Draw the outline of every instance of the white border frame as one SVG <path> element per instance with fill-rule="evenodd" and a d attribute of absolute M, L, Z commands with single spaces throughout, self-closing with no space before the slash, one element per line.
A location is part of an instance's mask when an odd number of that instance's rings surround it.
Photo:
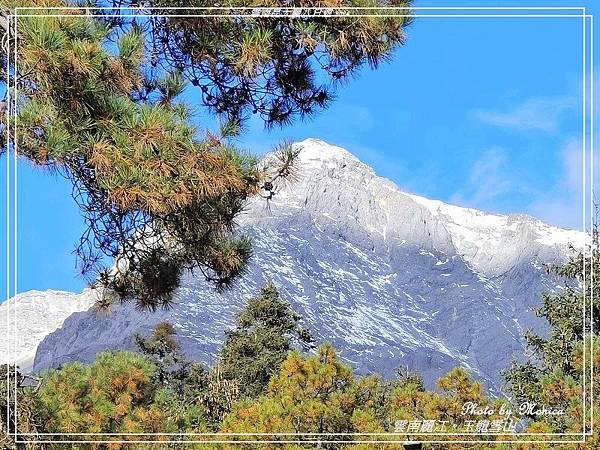
<path fill-rule="evenodd" d="M 17 21 L 19 17 L 73 17 L 73 14 L 20 14 L 20 11 L 44 10 L 71 11 L 138 11 L 134 14 L 99 14 L 94 17 L 152 17 L 145 11 L 160 10 L 187 11 L 198 10 L 211 12 L 207 14 L 160 14 L 161 17 L 186 17 L 190 18 L 209 17 L 354 17 L 472 18 L 582 18 L 583 121 L 582 125 L 583 175 L 583 230 L 588 225 L 586 219 L 586 174 L 587 146 L 586 142 L 588 115 L 586 100 L 589 94 L 589 134 L 590 180 L 589 184 L 590 232 L 593 226 L 593 84 L 594 78 L 593 55 L 593 15 L 587 14 L 585 7 L 387 7 L 172 7 L 117 7 L 98 7 L 92 8 L 68 7 L 16 7 L 13 14 L 8 17 L 8 24 L 14 32 L 14 49 L 8 43 L 7 74 L 11 68 L 10 53 L 14 51 L 12 67 L 17 67 Z M 586 443 L 586 437 L 593 435 L 593 390 L 590 382 L 589 402 L 591 406 L 590 432 L 584 431 L 587 424 L 586 379 L 584 375 L 582 392 L 583 420 L 581 433 L 279 433 L 23 433 L 9 433 L 17 443 L 166 443 L 309 443 L 406 443 L 406 439 L 398 440 L 332 440 L 319 438 L 327 436 L 388 436 L 393 437 L 428 436 L 581 436 L 581 440 L 448 440 L 421 440 L 422 443 L 482 443 L 493 444 L 516 443 Z M 219 436 L 309 436 L 313 439 L 277 440 L 138 440 L 16 440 L 22 435 L 45 436 Z M 13 295 L 17 293 L 17 199 L 17 148 L 13 152 L 14 190 L 13 197 L 13 229 L 12 262 L 14 266 Z M 10 157 L 7 157 L 7 222 L 7 300 L 11 298 L 11 234 Z M 480 14 L 401 14 L 392 12 L 401 10 L 419 11 L 486 11 Z M 12 322 L 7 307 L 7 319 L 9 324 L 14 323 L 14 342 L 17 343 L 17 309 L 15 304 Z M 10 97 L 10 84 L 7 83 L 8 103 L 13 102 L 11 112 L 17 109 L 17 95 Z M 494 14 L 487 11 L 520 11 L 519 14 Z M 586 298 L 584 289 L 584 341 L 586 326 Z M 585 66 L 589 58 L 589 92 L 586 87 L 587 71 Z M 593 319 L 593 298 L 589 302 L 590 319 Z M 10 154 L 10 135 L 7 131 L 7 156 Z M 369 14 L 368 11 L 390 11 L 389 14 Z M 593 355 L 593 328 L 590 343 L 590 355 Z M 17 387 L 14 383 L 15 411 L 17 404 Z M 584 348 L 583 361 L 586 374 L 586 349 Z M 591 358 L 590 379 L 593 375 L 593 358 Z M 580 14 L 568 14 L 563 11 L 580 11 Z M 556 11 L 561 13 L 538 13 L 537 11 Z M 525 14 L 521 11 L 536 11 L 536 14 Z M 298 14 L 309 9 L 312 14 Z M 11 341 L 7 326 L 7 343 Z M 589 38 L 589 51 L 585 46 Z M 16 123 L 13 130 L 16 138 Z M 584 283 L 587 276 L 584 269 Z M 10 401 L 6 404 L 9 410 Z M 587 27 L 589 22 L 589 36 Z"/>

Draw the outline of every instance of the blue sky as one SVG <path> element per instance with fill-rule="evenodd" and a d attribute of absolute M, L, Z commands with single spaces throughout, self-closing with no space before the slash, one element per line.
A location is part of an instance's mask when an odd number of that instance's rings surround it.
<path fill-rule="evenodd" d="M 266 131 L 258 120 L 252 120 L 238 144 L 256 153 L 263 153 L 283 139 L 299 140 L 314 137 L 345 147 L 380 174 L 393 180 L 404 190 L 431 198 L 501 213 L 524 212 L 556 225 L 581 228 L 581 18 L 420 18 L 410 27 L 407 45 L 399 48 L 393 60 L 374 71 L 365 70 L 338 91 L 335 104 L 309 120 L 280 130 Z M 19 269 L 18 292 L 37 289 L 81 290 L 86 283 L 76 275 L 72 250 L 85 226 L 70 196 L 70 186 L 62 179 L 22 162 L 19 166 Z M 581 6 L 577 1 L 527 2 L 528 6 Z M 499 3 L 461 1 L 460 5 L 492 5 Z M 0 280 L 0 298 L 5 299 L 5 284 Z M 0 173 L 6 174 L 4 157 L 0 161 Z M 4 207 L 0 231 L 5 236 Z M 5 262 L 2 258 L 0 273 L 5 274 Z M 2 202 L 5 187 L 2 182 Z"/>

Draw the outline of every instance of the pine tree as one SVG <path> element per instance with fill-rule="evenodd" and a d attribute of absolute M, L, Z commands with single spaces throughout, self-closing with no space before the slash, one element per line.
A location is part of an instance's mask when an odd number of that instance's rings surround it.
<path fill-rule="evenodd" d="M 267 125 L 288 123 L 296 115 L 304 116 L 328 104 L 333 88 L 321 79 L 345 80 L 364 64 L 374 66 L 389 57 L 394 47 L 404 41 L 407 19 L 376 18 L 308 19 L 273 18 L 206 18 L 101 19 L 82 10 L 52 10 L 63 17 L 35 17 L 49 12 L 42 9 L 28 11 L 32 16 L 17 19 L 18 38 L 8 29 L 5 12 L 0 18 L 7 39 L 16 49 L 16 65 L 6 74 L 5 63 L 9 55 L 2 53 L 2 81 L 10 83 L 8 112 L 13 120 L 3 128 L 0 153 L 12 148 L 33 163 L 59 173 L 71 181 L 75 198 L 88 226 L 76 250 L 80 271 L 101 287 L 99 306 L 108 307 L 115 301 L 135 300 L 140 308 L 154 309 L 168 305 L 184 271 L 197 270 L 219 287 L 227 287 L 243 271 L 251 255 L 251 241 L 235 232 L 235 219 L 250 196 L 263 195 L 270 199 L 283 178 L 294 176 L 295 152 L 285 145 L 267 168 L 234 146 L 230 138 L 239 133 L 243 121 L 251 112 L 260 115 Z M 191 108 L 180 96 L 189 87 L 224 123 L 219 133 L 207 131 L 193 123 Z M 0 6 L 4 12 L 18 6 L 60 7 L 70 5 L 62 0 L 3 1 Z M 116 263 L 110 270 L 101 265 L 105 256 Z M 168 4 L 150 1 L 147 6 L 160 7 Z M 178 6 L 205 6 L 202 1 Z M 230 6 L 255 5 L 235 2 Z M 329 5 L 309 2 L 307 6 Z M 129 2 L 114 2 L 125 7 Z"/>
<path fill-rule="evenodd" d="M 389 414 L 393 421 L 435 421 L 435 430 L 439 432 L 442 427 L 446 432 L 465 431 L 468 424 L 484 419 L 489 421 L 507 419 L 498 412 L 502 404 L 508 404 L 503 400 L 493 400 L 486 395 L 482 383 L 474 380 L 464 368 L 456 367 L 436 381 L 437 390 L 427 390 L 420 375 L 404 370 L 399 372 L 398 379 L 392 384 L 393 392 L 390 398 Z M 488 448 L 486 445 L 470 444 L 456 444 L 448 442 L 443 444 L 433 444 L 429 447 L 437 450 L 448 449 L 455 450 L 470 449 L 474 450 Z M 464 408 L 469 404 L 475 405 L 482 410 L 488 408 L 492 413 L 484 415 Z M 483 436 L 460 436 L 464 440 L 479 440 Z M 454 440 L 449 436 L 436 436 L 436 440 Z M 419 435 L 410 437 L 406 436 L 406 440 L 419 440 Z M 428 439 L 426 432 L 422 438 Z M 455 424 L 459 429 L 454 429 Z"/>
<path fill-rule="evenodd" d="M 134 335 L 134 339 L 138 348 L 139 352 L 149 358 L 156 368 L 154 375 L 158 384 L 162 386 L 169 386 L 179 392 L 183 389 L 178 384 L 182 379 L 186 378 L 189 364 L 185 357 L 180 351 L 180 345 L 175 336 L 175 329 L 173 325 L 167 322 L 162 322 L 157 325 L 149 336 L 144 337 L 139 334 Z"/>
<path fill-rule="evenodd" d="M 296 117 L 306 117 L 329 105 L 337 87 L 357 73 L 362 66 L 368 65 L 374 68 L 391 57 L 393 50 L 406 41 L 405 27 L 411 23 L 410 10 L 411 0 L 300 0 L 292 3 L 285 0 L 274 0 L 267 3 L 254 0 L 234 0 L 223 5 L 240 15 L 239 7 L 294 7 L 301 17 L 247 17 L 240 19 L 233 17 L 217 17 L 204 20 L 191 20 L 180 17 L 159 18 L 152 23 L 152 31 L 157 37 L 152 44 L 152 54 L 164 54 L 171 65 L 181 67 L 192 84 L 200 87 L 200 100 L 213 111 L 232 120 L 243 120 L 251 114 L 258 114 L 268 126 L 288 124 Z M 313 8 L 350 8 L 364 9 L 346 9 L 336 17 L 315 17 Z M 212 7 L 214 3 L 203 0 L 179 0 L 176 7 Z M 169 0 L 151 0 L 148 5 L 155 7 L 176 6 Z M 405 17 L 390 17 L 389 10 L 380 10 L 381 6 L 399 8 L 394 12 Z M 383 13 L 378 17 L 352 17 L 372 13 Z M 180 14 L 199 12 L 183 9 Z"/>
<path fill-rule="evenodd" d="M 562 280 L 563 286 L 557 293 L 544 294 L 537 314 L 548 322 L 549 328 L 548 336 L 541 336 L 528 331 L 526 337 L 531 354 L 530 360 L 523 362 L 515 361 L 505 374 L 508 386 L 516 404 L 530 403 L 540 407 L 544 406 L 564 411 L 564 414 L 539 416 L 529 413 L 528 431 L 552 433 L 581 433 L 583 423 L 588 428 L 591 420 L 600 420 L 597 396 L 594 405 L 594 418 L 589 414 L 592 409 L 587 395 L 587 415 L 584 417 L 583 392 L 585 381 L 587 393 L 591 387 L 597 391 L 600 386 L 600 377 L 597 369 L 600 363 L 600 346 L 595 338 L 600 325 L 600 285 L 597 281 L 600 267 L 600 249 L 598 245 L 598 230 L 593 230 L 593 246 L 584 253 L 578 251 L 565 265 L 552 267 L 550 271 Z M 600 441 L 597 432 L 580 449 L 596 448 Z M 592 363 L 595 370 L 590 379 L 589 371 Z M 571 447 L 567 444 L 557 445 L 559 449 Z M 593 309 L 593 324 L 589 311 Z M 586 322 L 582 319 L 586 308 Z M 584 354 L 587 361 L 584 372 Z M 520 448 L 532 448 L 523 444 Z"/>
<path fill-rule="evenodd" d="M 39 380 L 22 374 L 17 367 L 9 365 L 0 365 L 0 450 L 12 450 L 17 448 L 16 441 L 28 441 L 37 438 L 36 434 L 43 430 L 43 425 L 40 421 L 37 412 L 35 389 Z M 26 444 L 21 447 L 29 450 L 37 446 Z M 14 435 L 16 432 L 16 440 Z"/>
<path fill-rule="evenodd" d="M 39 165 L 53 169 L 73 181 L 75 199 L 83 212 L 88 227 L 77 249 L 82 274 L 98 275 L 97 281 L 104 290 L 100 305 L 107 306 L 115 299 L 135 299 L 140 307 L 152 309 L 168 304 L 184 270 L 197 268 L 218 285 L 227 285 L 242 271 L 251 254 L 249 238 L 232 234 L 234 219 L 248 197 L 257 194 L 267 180 L 271 187 L 279 172 L 259 169 L 255 159 L 240 152 L 228 143 L 225 136 L 202 134 L 190 123 L 190 108 L 179 98 L 185 84 L 177 71 L 160 74 L 147 73 L 144 35 L 136 26 L 120 35 L 104 23 L 89 16 L 75 15 L 71 17 L 26 17 L 19 19 L 18 63 L 13 73 L 3 75 L 11 78 L 11 89 L 18 89 L 18 106 L 14 113 L 17 138 L 12 144 L 20 155 Z M 104 270 L 98 264 L 101 253 L 117 260 L 112 270 Z M 289 165 L 295 153 L 284 148 L 279 159 Z M 108 50 L 112 40 L 116 40 L 116 50 Z M 55 0 L 47 5 L 62 5 Z M 231 133 L 235 128 L 229 127 L 224 131 Z"/>
<path fill-rule="evenodd" d="M 206 369 L 200 362 L 187 360 L 186 355 L 182 353 L 173 325 L 165 322 L 157 325 L 149 336 L 136 335 L 135 340 L 140 352 L 152 362 L 156 369 L 153 376 L 153 383 L 162 393 L 154 400 L 173 422 L 177 424 L 178 429 L 188 433 L 195 432 L 209 432 L 218 430 L 222 419 L 238 396 L 239 388 L 236 380 L 226 379 L 218 366 L 210 370 Z"/>
<path fill-rule="evenodd" d="M 312 339 L 308 330 L 299 326 L 300 316 L 291 309 L 290 304 L 281 299 L 278 291 L 274 285 L 270 283 L 261 289 L 260 295 L 250 300 L 247 305 L 237 316 L 235 329 L 228 332 L 225 342 L 220 352 L 219 367 L 226 379 L 236 380 L 240 390 L 240 396 L 244 397 L 255 398 L 264 393 L 273 374 L 278 373 L 292 346 L 294 337 L 299 344 L 310 345 Z"/>
<path fill-rule="evenodd" d="M 379 381 L 375 378 L 356 381 L 351 368 L 340 361 L 333 347 L 327 344 L 319 348 L 316 355 L 304 357 L 296 350 L 292 351 L 284 362 L 279 373 L 271 380 L 266 394 L 253 402 L 249 400 L 238 402 L 224 419 L 222 431 L 227 432 L 298 433 L 351 433 L 359 428 L 363 430 L 382 428 L 375 417 L 372 400 L 376 397 L 374 393 L 379 387 Z"/>
<path fill-rule="evenodd" d="M 177 428 L 156 400 L 167 393 L 160 390 L 152 381 L 155 368 L 145 357 L 133 353 L 125 352 L 112 353 L 107 352 L 99 355 L 93 364 L 87 366 L 77 363 L 67 364 L 61 369 L 46 373 L 38 395 L 38 412 L 46 432 L 55 433 L 152 433 L 172 432 Z"/>

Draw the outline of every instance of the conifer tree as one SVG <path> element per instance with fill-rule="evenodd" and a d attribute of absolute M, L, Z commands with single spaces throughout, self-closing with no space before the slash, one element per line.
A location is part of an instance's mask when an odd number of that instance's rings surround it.
<path fill-rule="evenodd" d="M 251 299 L 246 306 L 237 316 L 235 329 L 228 332 L 225 342 L 220 352 L 219 367 L 225 378 L 236 380 L 240 390 L 240 396 L 254 398 L 264 393 L 273 374 L 278 373 L 295 340 L 300 345 L 311 345 L 312 339 L 308 330 L 299 326 L 300 316 L 292 310 L 288 302 L 281 299 L 278 291 L 273 284 L 269 282 L 261 291 L 260 295 Z"/>
<path fill-rule="evenodd" d="M 16 140 L 11 143 L 18 153 L 36 164 L 56 170 L 72 181 L 75 199 L 83 212 L 88 228 L 77 249 L 82 273 L 96 275 L 103 293 L 100 305 L 109 306 L 111 301 L 135 299 L 140 307 L 152 309 L 169 303 L 183 270 L 195 268 L 219 285 L 226 285 L 243 270 L 251 252 L 249 238 L 232 234 L 234 219 L 248 197 L 258 193 L 267 179 L 270 187 L 280 173 L 268 175 L 269 168 L 260 171 L 255 160 L 228 144 L 224 136 L 202 134 L 191 124 L 189 107 L 177 98 L 186 86 L 177 71 L 158 74 L 147 73 L 144 35 L 135 27 L 120 35 L 104 23 L 89 16 L 57 17 L 36 17 L 19 18 L 18 64 L 10 73 L 12 96 L 18 91 L 15 114 Z M 97 263 L 101 253 L 115 259 L 112 270 L 102 270 Z M 288 172 L 294 153 L 286 149 L 280 153 L 282 168 Z M 109 49 L 110 42 L 116 39 L 116 50 Z M 236 127 L 229 127 L 223 132 L 232 133 Z M 47 5 L 63 5 L 56 0 Z"/>
<path fill-rule="evenodd" d="M 224 378 L 219 366 L 212 369 L 206 369 L 200 362 L 188 360 L 181 350 L 173 325 L 164 322 L 157 325 L 147 338 L 140 335 L 135 336 L 136 343 L 139 349 L 154 365 L 156 369 L 153 376 L 153 384 L 163 393 L 157 396 L 155 402 L 168 416 L 177 425 L 178 429 L 189 433 L 194 432 L 213 432 L 218 430 L 221 421 L 239 395 L 238 381 Z"/>
<path fill-rule="evenodd" d="M 482 383 L 474 380 L 464 368 L 456 367 L 436 381 L 437 390 L 427 390 L 422 379 L 418 374 L 402 370 L 393 384 L 393 389 L 388 410 L 393 422 L 435 421 L 435 430 L 439 432 L 442 427 L 447 432 L 459 431 L 474 433 L 476 429 L 465 430 L 469 423 L 474 423 L 483 419 L 490 421 L 495 420 L 503 420 L 507 418 L 499 414 L 500 406 L 508 403 L 501 399 L 493 400 L 486 395 Z M 485 445 L 471 444 L 457 444 L 448 442 L 441 444 L 431 444 L 430 448 L 437 450 L 447 449 L 456 450 L 489 448 Z M 487 408 L 493 413 L 484 415 L 464 408 L 470 404 L 482 410 Z M 407 440 L 419 440 L 418 431 L 414 431 L 412 436 L 406 436 Z M 479 440 L 482 436 L 461 436 L 463 440 Z M 436 440 L 444 440 L 453 441 L 452 436 L 436 436 Z M 406 425 L 397 432 L 408 431 Z M 427 439 L 427 433 L 423 433 L 423 439 Z M 456 425 L 457 429 L 452 428 Z"/>
<path fill-rule="evenodd" d="M 36 385 L 40 380 L 22 374 L 17 367 L 5 364 L 0 366 L 0 450 L 12 450 L 17 448 L 16 440 L 21 441 L 32 440 L 31 435 L 35 438 L 37 433 L 43 430 L 43 424 L 39 421 L 35 391 Z M 36 447 L 28 445 L 24 445 L 27 449 Z"/>
<path fill-rule="evenodd" d="M 528 431 L 551 433 L 581 433 L 583 424 L 588 429 L 591 421 L 597 422 L 600 418 L 598 396 L 594 400 L 594 408 L 590 404 L 590 388 L 596 392 L 600 386 L 600 347 L 596 339 L 600 323 L 600 284 L 597 279 L 600 272 L 600 249 L 598 245 L 598 229 L 593 230 L 593 246 L 584 253 L 578 251 L 565 265 L 552 267 L 550 271 L 562 280 L 563 286 L 558 292 L 542 295 L 542 304 L 536 313 L 548 322 L 549 330 L 547 337 L 528 332 L 526 336 L 531 356 L 529 360 L 524 362 L 515 361 L 505 374 L 509 390 L 516 404 L 530 403 L 536 405 L 536 409 L 546 407 L 562 410 L 565 414 L 543 415 L 529 414 Z M 596 448 L 600 440 L 597 432 L 580 449 Z M 586 415 L 584 415 L 584 384 L 586 392 Z M 557 448 L 570 448 L 566 443 Z M 594 373 L 590 375 L 590 367 L 594 367 Z M 590 416 L 594 409 L 594 418 Z M 523 444 L 522 448 L 531 448 Z"/>
<path fill-rule="evenodd" d="M 160 406 L 156 399 L 167 394 L 152 382 L 155 368 L 145 357 L 128 352 L 111 353 L 107 352 L 99 355 L 93 364 L 87 366 L 77 363 L 67 364 L 62 369 L 46 373 L 38 395 L 38 411 L 46 432 L 57 433 L 157 433 L 175 431 L 175 425 Z"/>
<path fill-rule="evenodd" d="M 187 376 L 189 363 L 180 351 L 180 345 L 175 336 L 175 329 L 173 325 L 167 322 L 162 322 L 157 325 L 149 336 L 144 337 L 139 334 L 133 336 L 140 353 L 149 358 L 156 368 L 154 375 L 158 384 L 162 386 L 170 385 L 175 391 L 181 391 L 181 387 L 176 384 Z"/>
<path fill-rule="evenodd" d="M 279 373 L 271 380 L 266 394 L 253 402 L 248 400 L 237 403 L 223 421 L 222 431 L 227 432 L 288 433 L 344 433 L 377 431 L 382 430 L 382 426 L 377 419 L 375 410 L 377 395 L 380 385 L 379 380 L 375 377 L 356 380 L 350 367 L 340 361 L 333 347 L 327 344 L 318 349 L 317 354 L 305 357 L 296 350 L 292 351 L 284 362 Z"/>
<path fill-rule="evenodd" d="M 243 120 L 251 114 L 258 114 L 268 126 L 289 124 L 295 117 L 307 117 L 325 107 L 331 102 L 337 87 L 354 75 L 364 65 L 374 68 L 390 58 L 394 49 L 406 41 L 405 27 L 411 22 L 410 11 L 411 0 L 298 0 L 293 2 L 282 0 L 265 2 L 254 0 L 235 0 L 221 4 L 236 14 L 244 15 L 244 11 L 236 8 L 266 7 L 266 13 L 271 12 L 271 17 L 214 17 L 209 20 L 189 20 L 184 17 L 163 17 L 153 21 L 151 29 L 156 38 L 152 43 L 152 53 L 164 55 L 170 66 L 183 68 L 183 72 L 193 85 L 200 87 L 200 100 L 214 112 L 225 115 L 232 120 Z M 181 6 L 180 15 L 195 14 L 203 11 L 184 9 L 188 7 L 213 7 L 215 3 L 204 0 L 179 0 L 176 4 L 167 0 L 150 0 L 149 5 L 154 7 Z M 319 17 L 313 8 L 342 8 L 335 17 Z M 283 17 L 273 14 L 278 7 L 294 7 L 295 17 Z M 396 7 L 397 17 L 391 17 L 390 10 L 381 10 L 381 6 Z M 378 17 L 364 17 L 364 15 L 378 13 Z"/>
<path fill-rule="evenodd" d="M 404 42 L 407 19 L 349 17 L 336 19 L 248 18 L 125 18 L 102 19 L 94 16 L 95 9 L 59 9 L 71 5 L 61 0 L 2 1 L 0 23 L 17 56 L 2 53 L 1 79 L 10 85 L 7 111 L 12 119 L 3 129 L 0 153 L 12 147 L 21 157 L 66 176 L 73 184 L 73 195 L 88 225 L 76 250 L 80 271 L 100 286 L 100 306 L 109 307 L 113 301 L 135 300 L 140 308 L 152 309 L 168 305 L 184 271 L 197 270 L 219 287 L 227 287 L 244 269 L 251 255 L 251 241 L 235 232 L 235 219 L 250 196 L 262 195 L 271 198 L 281 180 L 294 174 L 295 152 L 285 145 L 266 168 L 230 143 L 249 114 L 259 114 L 267 125 L 287 123 L 296 116 L 305 116 L 327 105 L 334 87 L 325 80 L 345 80 L 366 63 L 374 67 L 389 56 L 396 46 Z M 219 132 L 210 132 L 193 122 L 191 109 L 182 96 L 188 81 L 192 91 L 224 124 Z M 9 28 L 6 15 L 14 6 L 58 7 L 51 12 L 62 17 L 39 17 L 51 11 L 28 10 L 30 17 L 19 17 Z M 141 4 L 149 7 L 214 5 L 202 2 L 163 3 L 159 0 Z M 101 264 L 105 256 L 116 263 L 109 270 Z M 230 6 L 255 6 L 254 2 L 234 2 Z M 332 6 L 326 1 L 298 6 Z M 114 5 L 136 6 L 140 3 L 118 2 Z M 11 66 L 7 73 L 5 64 L 10 55 Z M 381 4 L 365 1 L 364 5 L 376 7 Z M 12 25 L 18 29 L 18 44 Z"/>

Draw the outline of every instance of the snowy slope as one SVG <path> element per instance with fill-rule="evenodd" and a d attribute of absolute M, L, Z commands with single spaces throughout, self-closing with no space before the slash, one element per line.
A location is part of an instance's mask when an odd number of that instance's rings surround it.
<path fill-rule="evenodd" d="M 211 364 L 236 311 L 270 279 L 303 316 L 319 341 L 330 340 L 359 371 L 379 371 L 389 375 L 401 364 L 421 370 L 429 384 L 454 365 L 462 365 L 494 387 L 500 388 L 499 372 L 514 357 L 523 354 L 523 331 L 528 328 L 542 329 L 543 325 L 532 313 L 542 290 L 557 288 L 556 281 L 546 275 L 541 265 L 566 259 L 569 243 L 581 248 L 586 238 L 583 233 L 551 227 L 525 215 L 504 216 L 453 206 L 402 192 L 390 181 L 380 177 L 346 150 L 312 139 L 300 143 L 301 179 L 278 194 L 267 210 L 263 201 L 253 201 L 239 220 L 242 230 L 253 237 L 255 254 L 248 271 L 232 291 L 219 295 L 201 279 L 185 277 L 174 310 L 153 314 L 137 312 L 132 305 L 118 306 L 110 316 L 97 316 L 94 311 L 75 313 L 41 343 L 36 354 L 35 369 L 40 370 L 73 360 L 89 361 L 104 348 L 132 348 L 132 334 L 149 331 L 158 321 L 174 321 L 185 350 L 193 357 Z"/>
<path fill-rule="evenodd" d="M 523 258 L 523 252 L 534 250 L 537 244 L 547 247 L 552 247 L 560 251 L 565 249 L 570 243 L 576 247 L 582 247 L 589 238 L 585 234 L 550 226 L 535 218 L 524 215 L 500 215 L 487 213 L 474 209 L 455 206 L 413 195 L 408 196 L 425 207 L 435 216 L 444 221 L 444 225 L 450 234 L 453 246 L 462 257 L 480 271 L 490 274 L 499 274 L 506 270 Z"/>
<path fill-rule="evenodd" d="M 61 326 L 65 319 L 73 313 L 89 309 L 93 304 L 91 292 L 76 294 L 60 291 L 51 290 L 47 291 L 30 291 L 16 296 L 1 304 L 0 305 L 0 363 L 17 363 L 22 370 L 26 371 L 32 368 L 36 348 L 43 338 Z"/>

